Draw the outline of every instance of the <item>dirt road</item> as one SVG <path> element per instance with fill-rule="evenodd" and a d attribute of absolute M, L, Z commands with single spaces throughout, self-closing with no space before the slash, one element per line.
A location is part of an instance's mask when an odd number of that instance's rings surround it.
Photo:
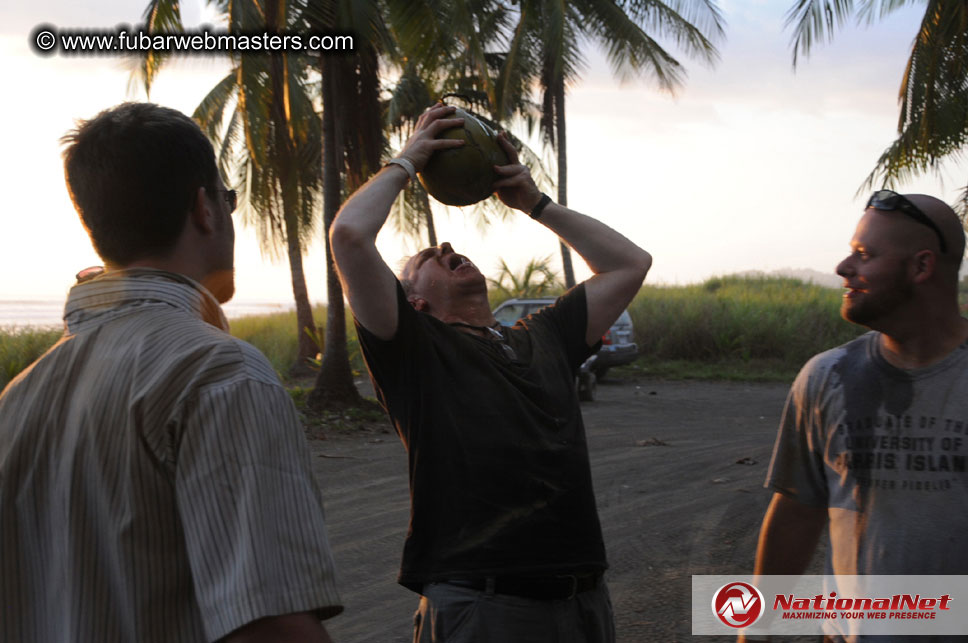
<path fill-rule="evenodd" d="M 750 573 L 759 525 L 770 495 L 762 486 L 787 385 L 638 380 L 602 383 L 597 401 L 583 405 L 597 499 L 610 565 L 607 577 L 614 605 L 619 642 L 691 641 L 690 591 L 692 574 Z M 418 597 L 395 582 L 408 516 L 407 464 L 403 447 L 388 425 L 312 441 L 315 469 L 324 489 L 331 542 L 334 547 L 346 613 L 326 623 L 335 642 L 404 643 L 412 636 L 412 616 Z M 732 637 L 695 637 L 697 641 L 731 641 Z"/>

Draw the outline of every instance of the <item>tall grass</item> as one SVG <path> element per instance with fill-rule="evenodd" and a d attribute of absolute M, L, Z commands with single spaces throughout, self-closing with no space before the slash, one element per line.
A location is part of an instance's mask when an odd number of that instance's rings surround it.
<path fill-rule="evenodd" d="M 773 360 L 789 368 L 797 368 L 815 353 L 848 341 L 863 332 L 862 328 L 842 320 L 839 314 L 841 291 L 810 284 L 792 278 L 727 276 L 710 279 L 701 284 L 685 286 L 645 286 L 628 309 L 633 319 L 636 340 L 644 359 L 700 361 Z"/>
<path fill-rule="evenodd" d="M 709 365 L 726 362 L 748 366 L 738 371 L 755 377 L 766 363 L 783 375 L 794 373 L 813 354 L 840 344 L 858 335 L 863 329 L 843 321 L 839 316 L 840 292 L 787 278 L 726 276 L 712 279 L 695 286 L 645 286 L 629 307 L 641 353 L 640 364 L 650 364 L 660 361 L 679 364 L 671 373 L 694 372 L 716 377 L 717 371 L 701 370 Z M 295 311 L 268 315 L 242 317 L 230 321 L 232 334 L 254 345 L 265 354 L 284 381 L 298 354 Z M 57 340 L 61 331 L 0 329 L 0 387 L 5 384 Z M 363 366 L 351 320 L 347 315 L 352 367 L 362 372 Z M 325 327 L 325 306 L 317 306 L 313 314 L 318 326 Z"/>
<path fill-rule="evenodd" d="M 288 374 L 296 359 L 298 351 L 297 323 L 295 311 L 278 313 L 246 316 L 230 320 L 230 330 L 232 335 L 252 344 L 263 353 L 283 380 L 287 379 Z M 348 349 L 350 355 L 351 365 L 354 370 L 361 371 L 364 367 L 358 347 L 352 319 L 348 311 L 347 316 Z M 321 354 L 325 336 L 326 312 L 326 305 L 316 305 L 312 313 L 318 329 L 316 335 L 317 345 Z"/>
<path fill-rule="evenodd" d="M 298 350 L 298 338 L 296 332 L 297 321 L 295 309 L 291 311 L 261 315 L 253 315 L 236 318 L 229 321 L 231 334 L 256 346 L 268 359 L 278 374 L 286 374 L 295 362 Z M 318 305 L 313 308 L 313 317 L 317 326 L 325 326 L 326 310 L 325 306 Z"/>
<path fill-rule="evenodd" d="M 285 381 L 296 359 L 298 348 L 295 311 L 262 315 L 246 316 L 230 320 L 230 330 L 233 335 L 254 345 L 265 355 L 281 378 Z M 62 330 L 27 328 L 0 328 L 0 391 L 14 377 L 53 345 L 62 334 Z M 348 315 L 347 327 L 351 365 L 356 371 L 362 371 L 364 367 L 357 343 L 352 320 Z M 314 308 L 314 319 L 319 329 L 317 334 L 321 345 L 325 327 L 326 307 L 320 304 Z"/>
<path fill-rule="evenodd" d="M 6 328 L 0 328 L 0 391 L 4 388 L 13 378 L 45 352 L 60 338 L 63 333 L 62 329 Z"/>

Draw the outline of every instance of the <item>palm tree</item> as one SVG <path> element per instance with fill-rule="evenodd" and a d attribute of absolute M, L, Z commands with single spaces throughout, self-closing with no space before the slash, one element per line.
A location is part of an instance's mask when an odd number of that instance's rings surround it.
<path fill-rule="evenodd" d="M 962 0 L 920 0 L 926 8 L 903 76 L 899 93 L 900 112 L 898 124 L 898 137 L 883 153 L 861 187 L 865 189 L 879 184 L 892 187 L 902 181 L 930 170 L 938 171 L 944 158 L 960 156 L 968 143 L 968 4 Z M 870 22 L 889 14 L 915 0 L 866 0 L 857 8 L 852 0 L 797 0 L 788 14 L 787 23 L 794 25 L 793 64 L 797 64 L 798 54 L 807 55 L 815 44 L 830 39 L 834 31 L 852 16 Z M 955 205 L 964 220 L 968 214 L 968 184 Z"/>
<path fill-rule="evenodd" d="M 335 269 L 328 237 L 331 225 L 340 206 L 344 189 L 349 192 L 356 191 L 379 167 L 384 144 L 379 95 L 379 51 L 393 45 L 384 23 L 380 5 L 376 1 L 362 0 L 348 4 L 330 0 L 311 4 L 307 13 L 312 28 L 354 33 L 357 40 L 357 53 L 343 56 L 321 55 L 318 60 L 322 86 L 323 124 L 322 146 L 323 152 L 324 233 L 327 273 L 327 321 L 322 363 L 313 389 L 306 402 L 314 409 L 339 408 L 359 404 L 360 397 L 353 381 L 346 343 L 346 325 L 343 292 Z"/>
<path fill-rule="evenodd" d="M 270 143 L 266 145 L 268 166 L 276 169 L 278 176 L 278 193 L 282 199 L 292 279 L 292 286 L 297 305 L 297 315 L 299 350 L 294 373 L 304 374 L 308 372 L 308 356 L 315 356 L 315 344 L 312 337 L 316 330 L 308 297 L 302 263 L 301 233 L 311 234 L 316 202 L 321 180 L 321 139 L 320 122 L 303 83 L 305 65 L 284 53 L 269 56 L 269 121 L 272 131 Z M 266 30 L 279 33 L 289 26 L 286 0 L 271 0 L 264 3 Z"/>
<path fill-rule="evenodd" d="M 217 147 L 220 170 L 242 193 L 240 213 L 245 223 L 256 226 L 263 251 L 271 256 L 285 246 L 288 257 L 297 316 L 298 354 L 290 374 L 303 375 L 308 373 L 308 360 L 316 355 L 316 348 L 309 330 L 316 331 L 303 270 L 302 251 L 312 234 L 321 184 L 320 120 L 315 111 L 305 72 L 305 62 L 284 53 L 270 56 L 238 56 L 229 74 L 212 89 L 195 110 L 193 116 Z M 274 0 L 267 3 L 218 3 L 228 19 L 229 31 L 244 32 L 259 29 L 275 31 L 298 24 L 300 7 L 288 5 L 284 0 Z M 153 31 L 175 32 L 183 30 L 178 3 L 171 0 L 151 0 L 145 14 L 146 26 Z M 166 60 L 165 56 L 147 51 L 139 69 L 146 91 Z"/>
<path fill-rule="evenodd" d="M 718 59 L 718 52 L 712 41 L 723 36 L 723 20 L 715 0 L 683 0 L 662 2 L 657 0 L 519 0 L 517 18 L 510 33 L 498 81 L 491 87 L 498 117 L 507 115 L 512 106 L 520 103 L 534 81 L 538 82 L 542 93 L 540 126 L 544 139 L 557 151 L 558 203 L 567 206 L 567 149 L 565 107 L 566 85 L 577 78 L 583 62 L 580 47 L 586 40 L 604 47 L 614 72 L 621 77 L 633 74 L 651 74 L 663 90 L 673 92 L 683 83 L 685 72 L 681 64 L 653 38 L 668 35 L 688 54 L 710 65 Z M 570 254 L 566 245 L 560 243 L 566 285 L 570 288 L 576 284 Z"/>
<path fill-rule="evenodd" d="M 500 262 L 500 269 L 497 277 L 486 279 L 492 288 L 490 294 L 496 302 L 512 298 L 535 298 L 561 294 L 563 284 L 551 267 L 551 256 L 541 258 L 532 258 L 526 266 L 519 273 L 515 273 L 502 258 Z"/>

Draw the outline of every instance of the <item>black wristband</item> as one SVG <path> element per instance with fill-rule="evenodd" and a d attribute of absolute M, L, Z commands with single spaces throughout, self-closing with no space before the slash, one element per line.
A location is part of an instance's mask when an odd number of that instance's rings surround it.
<path fill-rule="evenodd" d="M 542 193 L 542 197 L 532 210 L 530 211 L 529 215 L 532 219 L 537 220 L 541 215 L 546 206 L 551 202 L 551 197 L 546 194 Z"/>

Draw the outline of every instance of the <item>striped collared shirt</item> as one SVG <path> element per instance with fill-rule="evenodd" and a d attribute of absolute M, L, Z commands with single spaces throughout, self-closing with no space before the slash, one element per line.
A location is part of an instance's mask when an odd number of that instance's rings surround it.
<path fill-rule="evenodd" d="M 229 335 L 221 309 L 205 288 L 185 277 L 159 271 L 139 269 L 106 274 L 72 288 L 65 309 L 66 335 L 46 354 L 9 384 L 0 397 L 0 642 L 114 641 L 163 642 L 214 640 L 260 617 L 313 610 L 323 619 L 341 612 L 324 520 L 322 496 L 312 473 L 303 431 L 290 398 L 267 361 L 254 347 Z"/>

